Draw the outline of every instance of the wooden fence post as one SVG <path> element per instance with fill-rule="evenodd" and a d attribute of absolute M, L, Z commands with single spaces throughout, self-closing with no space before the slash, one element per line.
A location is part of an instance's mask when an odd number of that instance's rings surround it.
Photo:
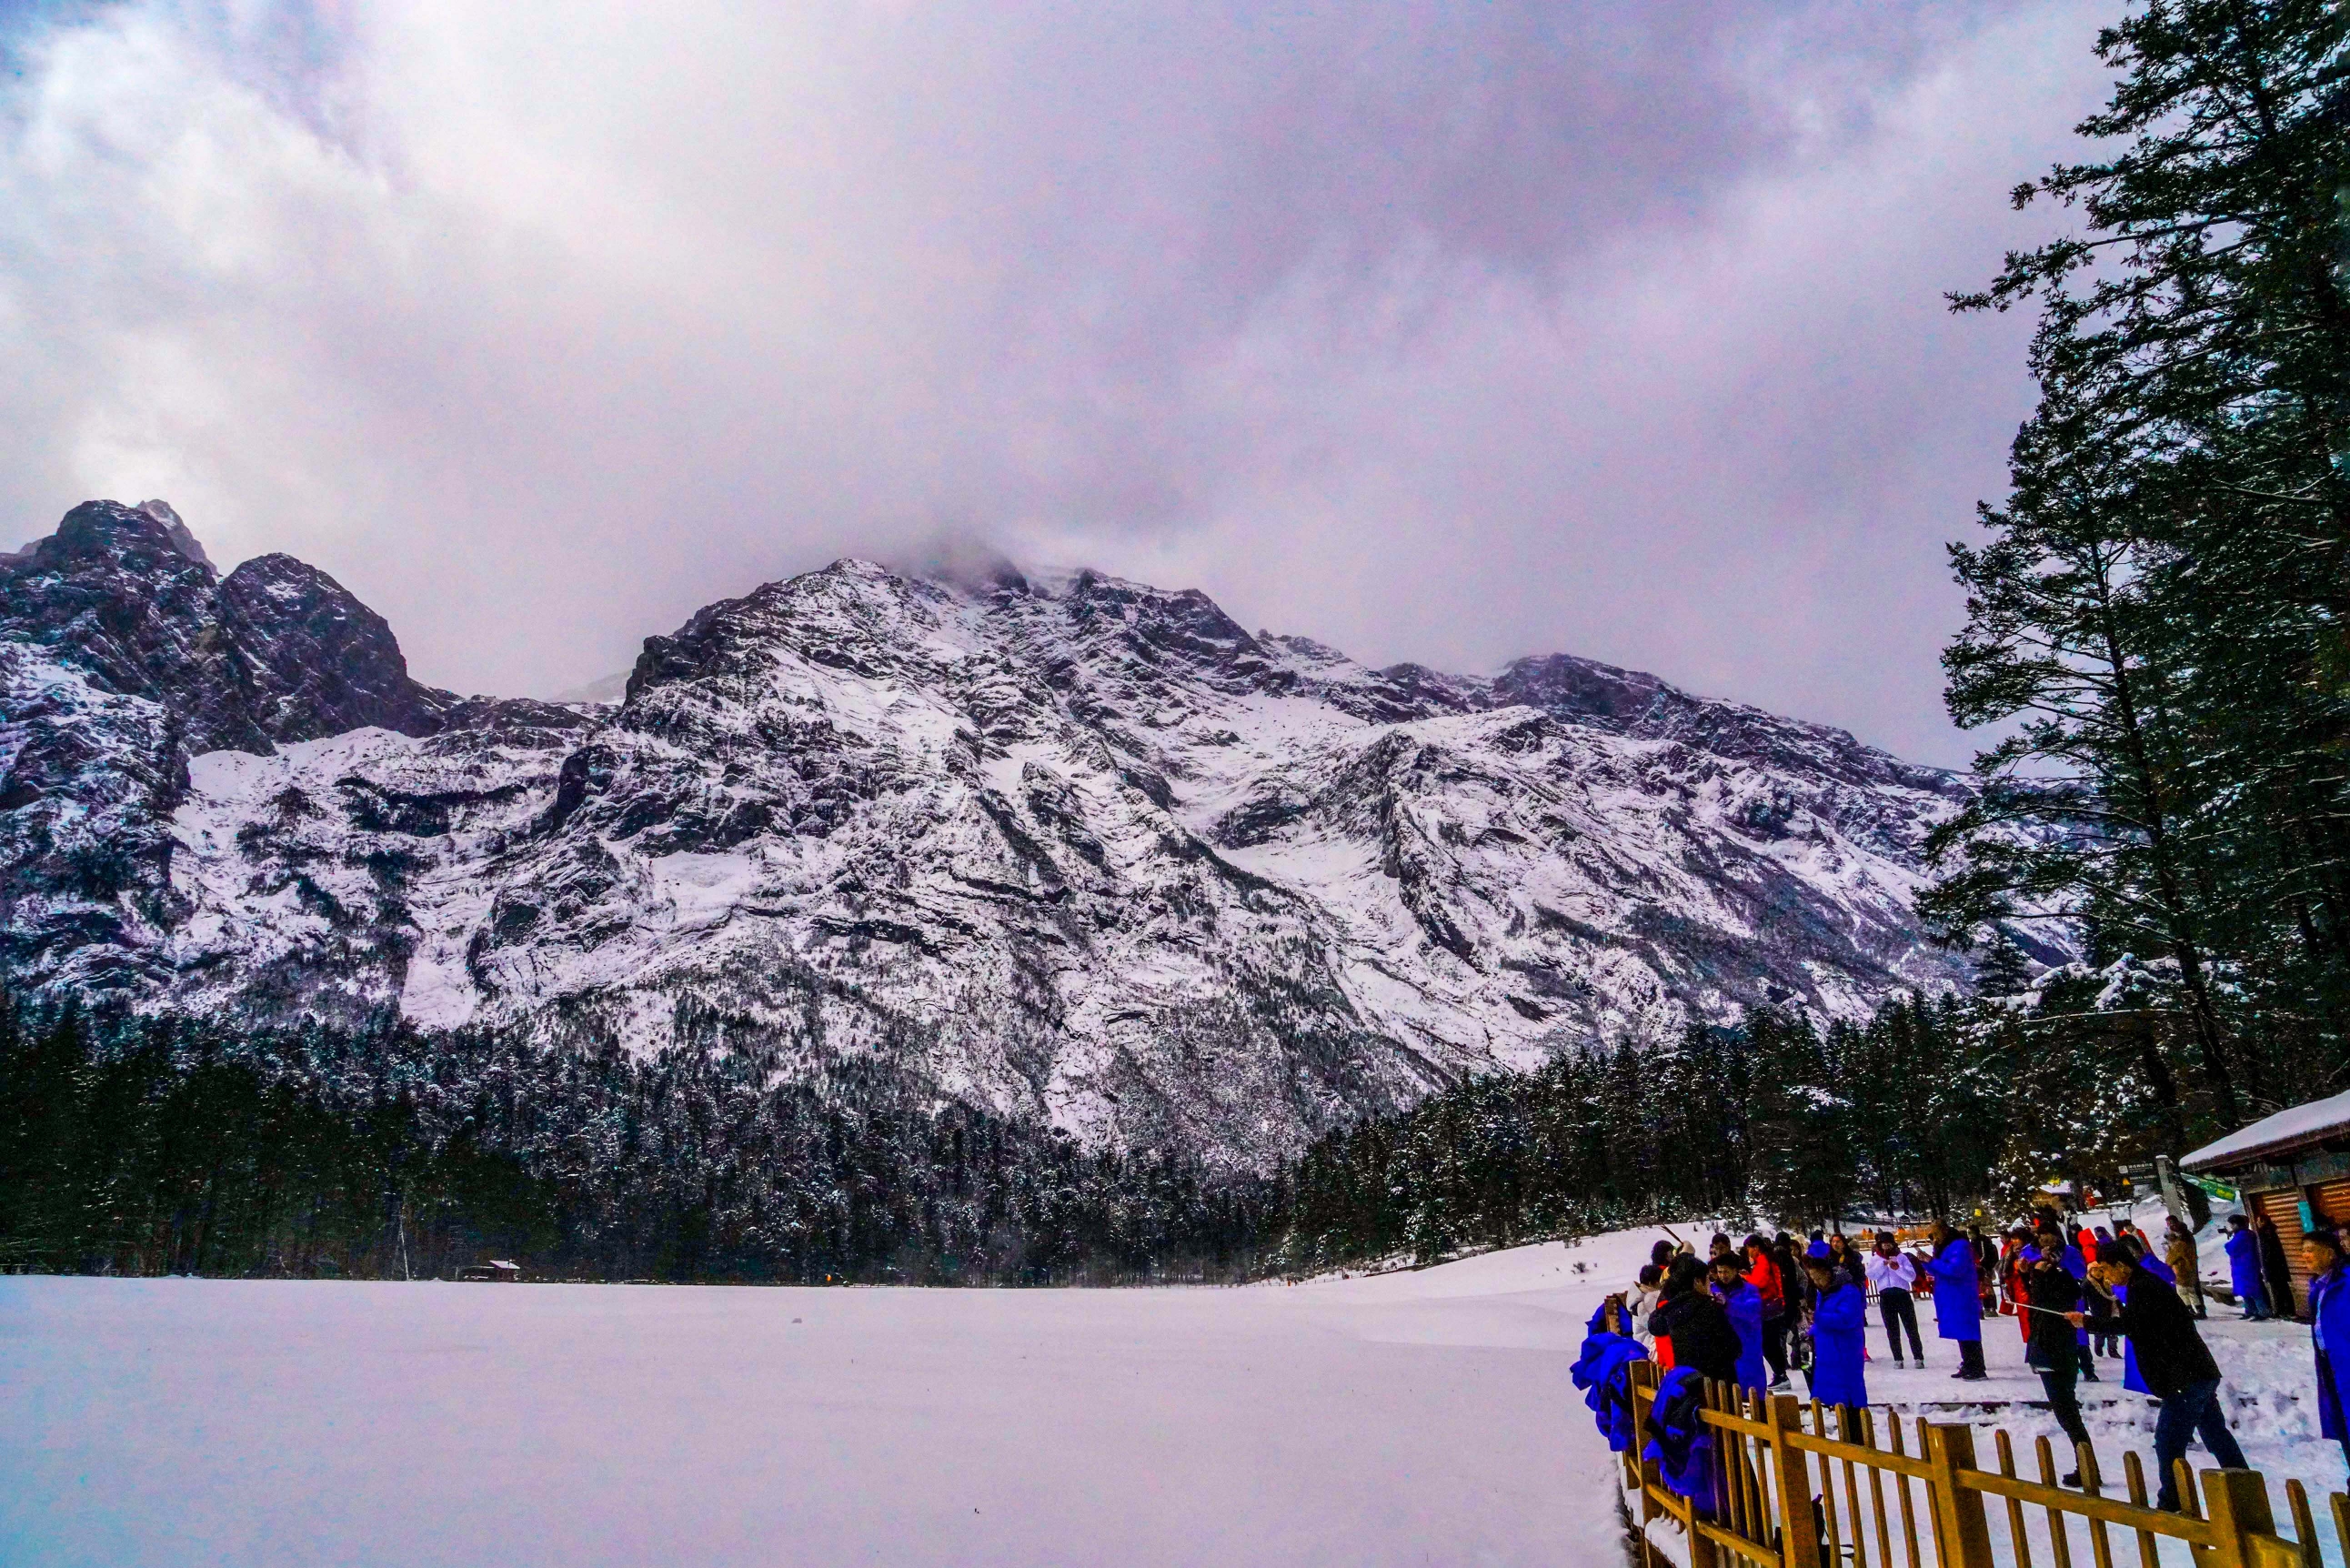
<path fill-rule="evenodd" d="M 2210 1560 L 2210 1568 L 2251 1568 L 2265 1560 L 2265 1554 L 2256 1552 L 2253 1538 L 2274 1535 L 2274 1521 L 2264 1478 L 2258 1472 L 2247 1469 L 2206 1469 L 2202 1474 L 2204 1510 L 2217 1537 Z"/>
<path fill-rule="evenodd" d="M 1781 1531 L 1779 1552 L 1783 1568 L 1807 1568 L 1819 1561 L 1818 1532 L 1805 1455 L 1788 1441 L 1789 1433 L 1801 1429 L 1802 1402 L 1793 1395 L 1777 1395 L 1769 1399 L 1766 1417 L 1770 1431 L 1769 1442 L 1775 1467 Z M 1823 1480 L 1825 1485 L 1828 1469 L 1823 1462 Z"/>
<path fill-rule="evenodd" d="M 1942 1555 L 1939 1568 L 1992 1568 L 1993 1559 L 1986 1510 L 1981 1493 L 1960 1484 L 1960 1470 L 1976 1469 L 1971 1428 L 1963 1424 L 1935 1424 L 1929 1427 L 1926 1458 L 1931 1472 L 1928 1483 L 1930 1501 L 1938 1524 L 1938 1545 Z"/>
<path fill-rule="evenodd" d="M 1633 1396 L 1634 1435 L 1628 1455 L 1638 1478 L 1639 1511 L 1637 1522 L 1642 1527 L 1645 1541 L 1645 1525 L 1658 1515 L 1659 1508 L 1647 1488 L 1662 1481 L 1659 1464 L 1644 1457 L 1648 1438 L 1646 1425 L 1661 1377 L 1661 1370 L 1654 1361 L 1635 1361 L 1630 1369 Z"/>

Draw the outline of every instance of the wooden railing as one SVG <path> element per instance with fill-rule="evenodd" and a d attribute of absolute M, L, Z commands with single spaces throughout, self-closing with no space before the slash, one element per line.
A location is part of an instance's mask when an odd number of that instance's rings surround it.
<path fill-rule="evenodd" d="M 1714 1438 L 1715 1498 L 1695 1503 L 1663 1486 L 1657 1465 L 1640 1460 L 1644 1437 L 1623 1458 L 1627 1502 L 1640 1538 L 1640 1568 L 1659 1568 L 1648 1526 L 1667 1519 L 1684 1542 L 1690 1568 L 1991 1568 L 2002 1561 L 2022 1568 L 2158 1567 L 2161 1541 L 2183 1542 L 2197 1568 L 2319 1568 L 2324 1560 L 2308 1499 L 2299 1480 L 2284 1487 L 2292 1536 L 2279 1534 L 2265 1479 L 2252 1470 L 2204 1470 L 2199 1490 L 2183 1460 L 2177 1468 L 2181 1512 L 2155 1510 L 2138 1456 L 2126 1454 L 2121 1491 L 2111 1492 L 2088 1446 L 2077 1449 L 2078 1489 L 2059 1486 L 2056 1459 L 2046 1438 L 2034 1440 L 2032 1477 L 2019 1474 L 2009 1435 L 1998 1432 L 1991 1468 L 1979 1465 L 1971 1427 L 1915 1419 L 1908 1435 L 1898 1417 L 1707 1384 L 1700 1418 Z M 1653 1363 L 1633 1364 L 1635 1431 L 1643 1430 L 1660 1373 Z M 2338 1560 L 2350 1561 L 2350 1499 L 2336 1492 L 2329 1501 Z"/>

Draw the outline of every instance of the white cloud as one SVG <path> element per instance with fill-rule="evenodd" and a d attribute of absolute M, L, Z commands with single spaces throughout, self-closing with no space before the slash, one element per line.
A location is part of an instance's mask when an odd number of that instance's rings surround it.
<path fill-rule="evenodd" d="M 26 536 L 88 495 L 169 495 L 221 558 L 286 548 L 332 570 L 392 619 L 421 675 L 468 689 L 550 691 L 616 665 L 706 600 L 845 552 L 886 555 L 945 528 L 1210 588 L 1242 614 L 1388 658 L 1463 665 L 1563 646 L 1854 727 L 1918 754 L 1960 753 L 1939 716 L 1932 653 L 1954 616 L 1936 541 L 1962 528 L 2022 402 L 2013 331 L 1940 317 L 1939 290 L 1981 278 L 2016 234 L 1999 194 L 2046 159 L 2095 88 L 2084 4 L 1946 8 L 1818 1 L 1761 20 L 1741 5 L 1086 6 L 375 5 L 345 12 L 248 3 L 235 9 L 129 4 L 35 36 L 0 111 L 0 340 L 19 373 L 0 386 L 0 507 Z"/>

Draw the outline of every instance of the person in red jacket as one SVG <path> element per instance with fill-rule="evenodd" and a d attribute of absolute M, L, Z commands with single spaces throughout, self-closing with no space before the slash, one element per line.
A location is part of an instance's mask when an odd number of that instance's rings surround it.
<path fill-rule="evenodd" d="M 2032 1245 L 2032 1233 L 2021 1225 L 2012 1228 L 2004 1236 L 1999 1272 L 2002 1284 L 2002 1313 L 2011 1314 L 2017 1319 L 2022 1339 L 2028 1347 L 2032 1338 L 2028 1280 L 2037 1258 Z"/>
<path fill-rule="evenodd" d="M 1763 1353 L 1773 1376 L 1773 1388 L 1789 1386 L 1785 1343 L 1788 1316 L 1784 1277 L 1773 1258 L 1770 1243 L 1758 1233 L 1746 1236 L 1742 1248 L 1748 1261 L 1746 1277 L 1762 1299 Z"/>

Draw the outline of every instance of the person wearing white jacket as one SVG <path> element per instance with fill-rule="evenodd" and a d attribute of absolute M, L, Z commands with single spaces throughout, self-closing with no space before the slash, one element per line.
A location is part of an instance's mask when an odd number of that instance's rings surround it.
<path fill-rule="evenodd" d="M 1921 1368 L 1925 1364 L 1913 1296 L 1918 1277 L 1918 1266 L 1913 1259 L 1899 1251 L 1890 1231 L 1878 1231 L 1874 1247 L 1864 1262 L 1868 1286 L 1877 1293 L 1881 1319 L 1897 1368 L 1904 1366 L 1901 1330 L 1906 1326 L 1911 1355 Z"/>
<path fill-rule="evenodd" d="M 1634 1336 L 1653 1356 L 1655 1353 L 1655 1335 L 1649 1325 L 1650 1315 L 1661 1303 L 1663 1270 L 1654 1262 L 1639 1269 L 1636 1288 L 1628 1294 L 1627 1306 L 1633 1326 L 1631 1330 Z"/>

